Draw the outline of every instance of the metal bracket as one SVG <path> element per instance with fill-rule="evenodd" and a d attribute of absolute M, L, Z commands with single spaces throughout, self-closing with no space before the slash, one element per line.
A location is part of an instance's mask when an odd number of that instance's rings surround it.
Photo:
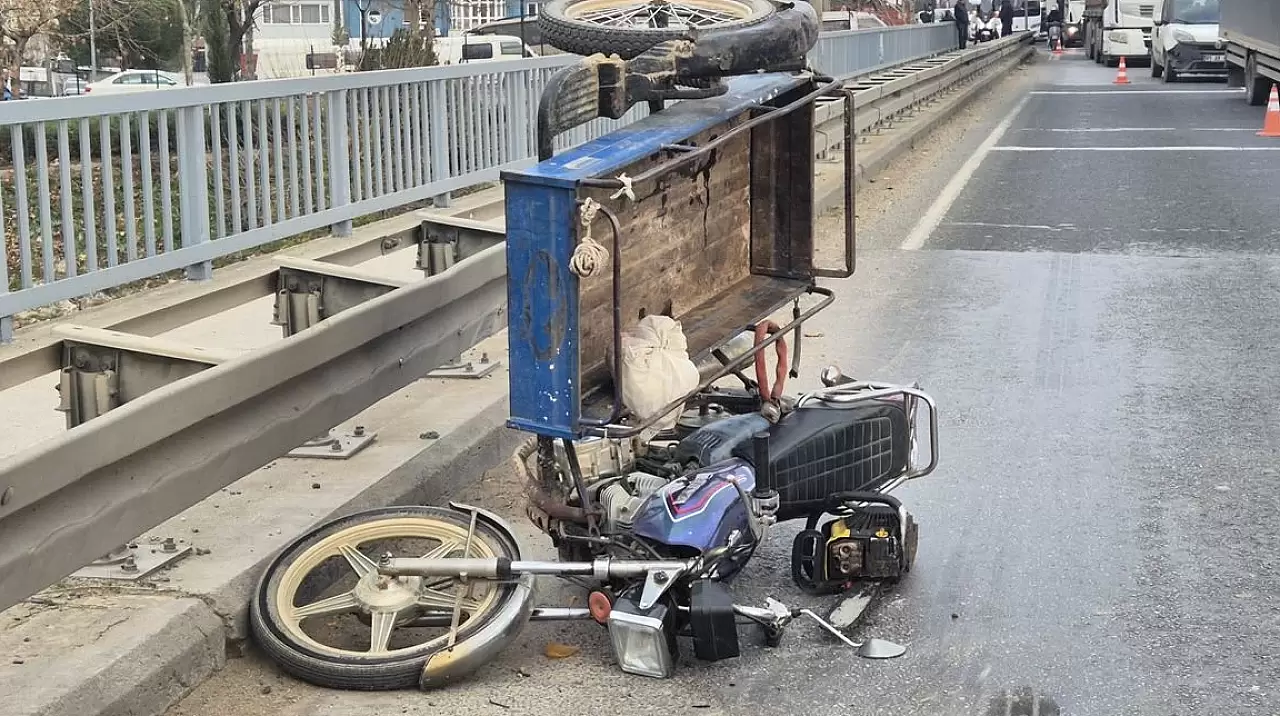
<path fill-rule="evenodd" d="M 178 545 L 173 538 L 167 538 L 157 544 L 141 546 L 134 544 L 120 546 L 101 558 L 73 573 L 70 577 L 88 579 L 99 579 L 119 581 L 136 581 L 144 578 L 161 568 L 179 560 L 193 553 L 193 548 L 189 545 Z"/>
<path fill-rule="evenodd" d="M 428 377 L 435 378 L 476 379 L 483 378 L 489 375 L 500 366 L 500 362 L 490 361 L 487 353 L 483 353 L 478 361 L 469 361 L 463 362 L 460 357 L 451 361 L 428 373 Z"/>
<path fill-rule="evenodd" d="M 68 429 L 81 425 L 149 392 L 232 359 L 235 354 L 195 347 L 167 340 L 78 325 L 65 325 L 54 328 L 54 334 L 61 339 L 63 356 L 59 383 L 60 403 L 57 409 L 65 414 Z M 170 537 L 160 544 L 148 547 L 121 545 L 70 576 L 81 578 L 136 581 L 191 553 L 191 546 L 180 546 Z"/>
<path fill-rule="evenodd" d="M 422 219 L 419 230 L 418 251 L 416 267 L 430 277 L 443 272 L 458 262 L 505 241 L 505 227 L 499 223 L 424 212 L 419 212 Z"/>
<path fill-rule="evenodd" d="M 680 570 L 668 569 L 658 569 L 647 572 L 639 603 L 640 609 L 650 609 L 663 594 L 673 586 L 680 574 Z"/>
<path fill-rule="evenodd" d="M 378 274 L 335 264 L 296 258 L 279 259 L 276 304 L 272 324 L 280 325 L 286 338 L 315 325 L 327 318 L 402 287 L 409 282 Z M 376 433 L 366 433 L 361 425 L 348 432 L 336 432 L 331 430 L 286 453 L 287 458 L 348 459 L 375 441 Z"/>
<path fill-rule="evenodd" d="M 488 222 L 453 216 L 421 212 L 422 220 L 419 232 L 418 253 L 416 267 L 430 277 L 447 270 L 458 262 L 505 241 L 505 227 L 496 222 Z M 486 377 L 499 367 L 500 362 L 490 362 L 487 353 L 482 355 L 478 362 L 464 361 L 461 355 L 427 374 L 433 378 L 477 379 Z"/>
<path fill-rule="evenodd" d="M 291 336 L 343 311 L 407 285 L 406 281 L 340 265 L 297 258 L 278 259 L 276 303 L 272 323 L 281 326 L 285 337 Z"/>
<path fill-rule="evenodd" d="M 71 429 L 156 389 L 190 376 L 233 358 L 236 354 L 191 346 L 161 339 L 78 325 L 63 325 L 53 330 L 62 341 L 63 360 L 58 389 L 60 396 L 59 411 L 65 413 L 67 428 Z"/>
<path fill-rule="evenodd" d="M 287 453 L 286 457 L 299 458 L 348 459 L 372 443 L 376 437 L 376 433 L 367 433 L 362 426 L 356 426 L 353 430 L 340 432 L 331 430 L 321 436 L 312 439 Z"/>

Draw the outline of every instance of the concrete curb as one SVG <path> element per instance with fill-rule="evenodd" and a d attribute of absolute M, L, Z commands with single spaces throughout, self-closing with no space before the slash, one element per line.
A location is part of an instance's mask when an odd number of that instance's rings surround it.
<path fill-rule="evenodd" d="M 105 616 L 98 625 L 89 620 L 74 619 L 75 628 L 97 635 L 70 660 L 54 660 L 50 668 L 38 675 L 40 688 L 27 687 L 5 699 L 4 713 L 15 716 L 59 716 L 63 715 L 136 716 L 156 712 L 155 707 L 175 702 L 224 665 L 223 623 L 200 598 L 130 597 L 111 601 L 116 610 L 125 603 L 125 616 Z M 48 629 L 68 628 L 61 621 Z"/>
<path fill-rule="evenodd" d="M 480 479 L 485 473 L 509 459 L 524 437 L 505 426 L 509 411 L 505 390 L 502 397 L 479 408 L 471 418 L 410 458 L 342 504 L 315 520 L 317 524 L 370 508 L 392 505 L 419 504 L 440 504 Z M 277 550 L 272 550 L 208 598 L 216 613 L 225 621 L 227 642 L 249 639 L 247 620 L 248 605 L 266 562 Z"/>
<path fill-rule="evenodd" d="M 856 186 L 860 186 L 881 172 L 899 157 L 915 148 L 916 142 L 934 131 L 937 127 L 951 118 L 954 112 L 974 99 L 998 80 L 1007 77 L 1008 71 L 1026 61 L 1035 51 L 1033 46 L 1027 46 L 1021 51 L 994 65 L 979 79 L 960 92 L 946 99 L 936 107 L 930 109 L 927 116 L 895 131 L 891 139 L 875 149 L 865 153 L 855 152 L 856 165 L 854 175 Z M 824 213 L 843 202 L 843 189 L 838 185 L 820 188 L 815 199 L 816 213 Z"/>

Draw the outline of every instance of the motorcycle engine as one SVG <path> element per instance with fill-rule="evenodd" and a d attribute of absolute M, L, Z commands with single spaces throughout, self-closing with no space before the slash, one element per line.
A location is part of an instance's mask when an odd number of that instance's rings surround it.
<path fill-rule="evenodd" d="M 652 495 L 668 483 L 668 479 L 641 472 L 634 472 L 623 479 L 607 486 L 600 492 L 599 501 L 605 512 L 605 531 L 611 533 L 630 530 L 636 514 L 643 503 Z"/>
<path fill-rule="evenodd" d="M 598 438 L 589 438 L 573 442 L 584 484 L 589 488 L 602 480 L 626 474 L 632 469 L 636 456 L 633 441 Z M 568 492 L 572 492 L 573 486 L 569 462 L 562 443 L 556 442 L 554 447 L 557 466 L 564 486 Z"/>

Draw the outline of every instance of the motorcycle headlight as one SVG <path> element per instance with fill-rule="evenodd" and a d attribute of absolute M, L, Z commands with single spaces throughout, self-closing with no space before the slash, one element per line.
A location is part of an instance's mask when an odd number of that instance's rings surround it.
<path fill-rule="evenodd" d="M 614 656 L 620 668 L 627 673 L 657 678 L 668 678 L 674 673 L 675 642 L 671 614 L 666 605 L 660 602 L 647 610 L 641 610 L 637 603 L 628 598 L 620 597 L 613 606 L 608 619 L 608 627 Z"/>
<path fill-rule="evenodd" d="M 1196 42 L 1196 38 L 1190 33 L 1184 30 L 1179 29 L 1175 29 L 1172 35 L 1175 41 L 1181 43 L 1192 43 Z"/>
<path fill-rule="evenodd" d="M 1066 31 L 1067 34 L 1074 36 L 1079 32 L 1079 28 L 1076 26 L 1069 26 Z"/>

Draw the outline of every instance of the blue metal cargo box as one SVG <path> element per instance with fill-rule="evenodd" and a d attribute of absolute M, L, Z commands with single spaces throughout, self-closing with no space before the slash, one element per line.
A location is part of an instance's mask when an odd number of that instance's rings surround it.
<path fill-rule="evenodd" d="M 626 330 L 645 314 L 662 313 L 681 321 L 692 356 L 703 355 L 804 293 L 822 272 L 813 267 L 813 101 L 815 81 L 811 75 L 778 73 L 734 78 L 726 94 L 710 99 L 681 102 L 630 125 L 545 160 L 528 170 L 504 172 L 508 275 L 511 427 L 549 437 L 578 438 L 587 433 L 587 419 L 608 416 L 611 406 L 603 389 L 611 383 L 608 362 L 616 329 Z M 570 270 L 570 261 L 581 238 L 580 205 L 590 197 L 616 218 L 620 230 L 615 238 L 604 216 L 593 223 L 590 235 L 609 250 L 609 268 L 582 279 Z M 629 194 L 618 191 L 619 177 L 634 179 Z M 615 302 L 623 325 L 614 327 Z"/>

